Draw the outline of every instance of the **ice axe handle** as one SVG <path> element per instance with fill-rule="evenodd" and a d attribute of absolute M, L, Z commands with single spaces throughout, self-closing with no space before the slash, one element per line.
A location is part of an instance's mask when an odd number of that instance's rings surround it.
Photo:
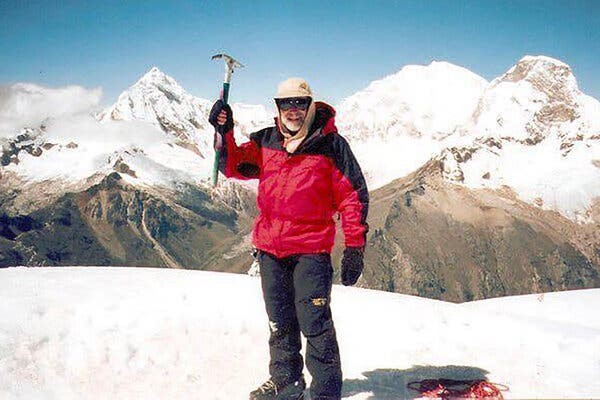
<path fill-rule="evenodd" d="M 220 157 L 221 150 L 219 149 L 216 150 L 215 151 L 215 155 L 213 169 L 213 174 L 212 179 L 213 183 L 213 187 L 216 187 L 218 182 L 218 169 L 220 158 Z"/>
<path fill-rule="evenodd" d="M 221 150 L 220 148 L 215 150 L 215 155 L 213 169 L 213 174 L 212 178 L 213 186 L 216 187 L 218 183 L 218 171 L 220 160 Z M 221 98 L 224 104 L 228 104 L 228 99 L 230 83 L 228 82 L 224 82 L 221 94 Z M 215 134 L 219 134 L 217 131 Z"/>
<path fill-rule="evenodd" d="M 221 98 L 224 104 L 228 104 L 228 100 L 230 83 L 228 82 L 224 82 L 223 85 L 221 96 Z"/>

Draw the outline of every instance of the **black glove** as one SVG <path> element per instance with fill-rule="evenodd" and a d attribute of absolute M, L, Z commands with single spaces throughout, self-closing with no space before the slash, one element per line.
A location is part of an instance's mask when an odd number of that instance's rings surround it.
<path fill-rule="evenodd" d="M 219 133 L 224 134 L 228 132 L 233 129 L 234 125 L 233 117 L 233 113 L 231 108 L 228 104 L 224 104 L 222 100 L 218 99 L 214 104 L 210 112 L 209 117 L 209 121 L 215 128 Z M 217 119 L 222 110 L 225 110 L 227 114 L 226 122 L 222 125 L 219 125 Z"/>
<path fill-rule="evenodd" d="M 341 264 L 341 278 L 343 285 L 347 286 L 355 284 L 359 278 L 362 273 L 364 267 L 363 256 L 363 247 L 347 247 L 344 252 Z"/>

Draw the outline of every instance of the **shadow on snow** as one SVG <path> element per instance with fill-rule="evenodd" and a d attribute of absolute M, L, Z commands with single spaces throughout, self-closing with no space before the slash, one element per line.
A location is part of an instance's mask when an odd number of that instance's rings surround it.
<path fill-rule="evenodd" d="M 465 380 L 486 379 L 486 375 L 490 372 L 480 368 L 464 366 L 452 366 L 413 366 L 412 368 L 404 370 L 392 369 L 378 369 L 373 371 L 369 371 L 362 373 L 367 379 L 348 379 L 344 380 L 342 397 L 348 397 L 362 393 L 373 393 L 367 400 L 384 400 L 411 399 L 420 398 L 421 394 L 407 387 L 410 382 L 419 381 L 427 379 L 442 379 Z"/>

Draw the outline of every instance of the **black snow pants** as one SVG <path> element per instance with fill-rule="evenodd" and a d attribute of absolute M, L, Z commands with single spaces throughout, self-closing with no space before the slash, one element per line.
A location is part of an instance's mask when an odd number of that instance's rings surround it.
<path fill-rule="evenodd" d="M 329 253 L 296 255 L 284 258 L 279 258 L 260 250 L 258 253 L 263 294 L 271 332 L 269 341 L 270 353 L 269 373 L 276 382 L 284 383 L 296 381 L 303 373 L 303 359 L 301 353 L 301 331 L 307 340 L 306 365 L 312 377 L 310 392 L 312 400 L 337 400 L 341 398 L 342 377 L 339 350 L 330 308 L 330 300 L 333 270 Z"/>

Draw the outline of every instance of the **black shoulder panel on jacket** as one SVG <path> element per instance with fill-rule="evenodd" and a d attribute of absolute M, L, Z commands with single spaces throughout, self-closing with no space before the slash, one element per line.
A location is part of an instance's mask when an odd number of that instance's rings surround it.
<path fill-rule="evenodd" d="M 282 145 L 283 137 L 277 130 L 278 129 L 274 126 L 265 128 L 250 135 L 250 139 L 255 141 L 259 146 L 271 149 L 285 151 Z"/>
<path fill-rule="evenodd" d="M 254 132 L 249 135 L 250 140 L 252 140 L 258 144 L 260 146 L 262 146 L 264 137 L 268 134 L 269 131 L 273 129 L 273 127 L 268 127 L 255 132 Z"/>
<path fill-rule="evenodd" d="M 347 141 L 340 135 L 336 133 L 326 136 L 332 136 L 332 145 L 333 155 L 332 160 L 335 166 L 350 182 L 353 188 L 357 193 L 359 200 L 363 206 L 361 218 L 361 223 L 366 223 L 368 211 L 369 195 L 367 186 L 361 169 Z"/>

